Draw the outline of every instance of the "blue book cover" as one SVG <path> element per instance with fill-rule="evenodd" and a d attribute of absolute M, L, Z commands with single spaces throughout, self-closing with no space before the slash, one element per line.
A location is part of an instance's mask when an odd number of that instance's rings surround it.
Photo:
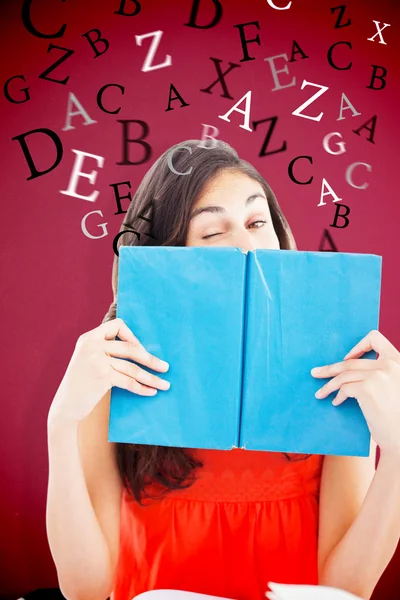
<path fill-rule="evenodd" d="M 170 390 L 160 392 L 154 397 L 144 397 L 116 387 L 112 387 L 109 429 L 109 441 L 195 448 L 229 449 L 233 447 L 293 453 L 369 456 L 370 431 L 356 400 L 351 398 L 338 407 L 331 406 L 330 398 L 318 401 L 313 394 L 326 381 L 311 377 L 310 368 L 340 361 L 353 345 L 378 325 L 381 271 L 381 257 L 375 255 L 277 250 L 258 250 L 245 253 L 236 248 L 154 247 L 124 247 L 120 248 L 117 300 L 117 316 L 122 318 L 148 351 L 171 365 L 166 374 L 155 373 L 171 382 Z"/>
<path fill-rule="evenodd" d="M 378 256 L 331 252 L 298 252 L 274 250 L 249 252 L 247 270 L 246 352 L 244 358 L 241 423 L 239 445 L 250 450 L 282 451 L 295 453 L 369 456 L 370 434 L 366 421 L 356 400 L 352 397 L 336 408 L 331 403 L 337 392 L 322 400 L 315 399 L 315 392 L 330 379 L 315 379 L 309 374 L 312 368 L 342 361 L 350 349 L 371 330 L 378 328 L 382 258 Z M 375 358 L 375 352 L 370 352 L 362 358 Z"/>
<path fill-rule="evenodd" d="M 160 391 L 153 397 L 142 396 L 117 387 L 112 387 L 110 411 L 109 441 L 181 447 L 231 449 L 233 445 L 238 445 L 241 389 L 245 262 L 245 256 L 239 249 L 225 248 L 208 249 L 192 247 L 129 247 L 121 246 L 120 250 L 117 297 L 117 316 L 122 318 L 147 351 L 168 362 L 170 367 L 167 373 L 152 372 L 170 382 L 171 386 L 168 391 Z"/>

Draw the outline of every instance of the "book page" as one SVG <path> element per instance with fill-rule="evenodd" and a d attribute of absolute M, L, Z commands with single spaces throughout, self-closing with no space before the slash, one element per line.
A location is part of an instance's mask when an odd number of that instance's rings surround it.
<path fill-rule="evenodd" d="M 271 591 L 266 592 L 266 597 L 270 600 L 361 600 L 359 597 L 346 591 L 336 588 L 325 586 L 302 585 L 284 584 L 269 582 L 268 584 L 271 589 Z"/>
<path fill-rule="evenodd" d="M 144 592 L 136 596 L 131 600 L 236 600 L 229 598 L 221 597 L 192 592 L 179 590 L 164 589 L 162 590 L 153 590 Z"/>

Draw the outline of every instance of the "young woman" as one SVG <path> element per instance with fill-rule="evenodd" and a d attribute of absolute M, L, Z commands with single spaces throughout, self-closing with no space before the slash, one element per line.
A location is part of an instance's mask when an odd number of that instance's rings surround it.
<path fill-rule="evenodd" d="M 168 365 L 148 352 L 123 321 L 116 318 L 118 256 L 114 257 L 112 284 L 115 298 L 102 324 L 80 336 L 63 379 L 50 407 L 48 420 L 49 474 L 46 522 L 49 541 L 62 592 L 70 600 L 129 600 L 143 591 L 160 588 L 180 589 L 242 600 L 264 599 L 269 581 L 331 585 L 368 599 L 395 551 L 400 535 L 400 354 L 382 334 L 373 330 L 339 363 L 324 366 L 313 375 L 330 380 L 321 389 L 320 399 L 337 390 L 338 405 L 350 397 L 357 398 L 373 437 L 369 458 L 313 455 L 308 456 L 235 449 L 228 451 L 188 449 L 112 443 L 107 441 L 111 386 L 117 386 L 148 397 L 168 388 Z M 208 148 L 191 139 L 166 151 L 145 175 L 125 217 L 117 245 L 234 246 L 247 250 L 259 248 L 296 250 L 294 238 L 270 187 L 257 171 L 224 142 Z M 359 358 L 371 348 L 380 355 L 376 361 Z M 376 443 L 382 454 L 375 472 Z M 150 374 L 140 364 L 160 374 Z"/>

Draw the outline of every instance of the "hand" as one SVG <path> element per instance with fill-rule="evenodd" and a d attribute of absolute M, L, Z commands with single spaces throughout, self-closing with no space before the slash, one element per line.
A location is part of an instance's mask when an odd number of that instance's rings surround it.
<path fill-rule="evenodd" d="M 337 406 L 343 403 L 347 398 L 352 397 L 356 399 L 363 413 L 374 441 L 379 445 L 380 449 L 395 454 L 400 457 L 400 353 L 379 331 L 373 330 L 349 351 L 342 362 L 316 368 L 311 370 L 311 374 L 317 378 L 333 378 L 316 392 L 316 397 L 322 399 L 338 389 L 339 391 L 332 403 Z M 358 358 L 372 349 L 380 355 L 376 360 Z"/>
<path fill-rule="evenodd" d="M 117 386 L 143 396 L 153 396 L 157 393 L 157 389 L 166 390 L 170 387 L 170 383 L 157 376 L 122 358 L 130 359 L 153 370 L 161 372 L 168 371 L 169 364 L 148 353 L 122 319 L 118 318 L 106 322 L 94 329 L 80 336 L 65 374 L 51 405 L 48 420 L 54 417 L 67 421 L 79 422 L 89 414 L 112 386 Z M 122 341 L 114 340 L 117 335 Z"/>

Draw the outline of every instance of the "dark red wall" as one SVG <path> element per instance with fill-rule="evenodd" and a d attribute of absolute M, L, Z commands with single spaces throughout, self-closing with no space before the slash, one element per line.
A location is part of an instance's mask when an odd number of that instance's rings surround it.
<path fill-rule="evenodd" d="M 330 12 L 338 3 L 333 0 L 293 0 L 290 10 L 273 10 L 265 0 L 223 1 L 223 17 L 213 29 L 188 28 L 192 0 L 142 0 L 142 10 L 134 17 L 118 15 L 119 0 L 32 0 L 31 19 L 40 31 L 54 33 L 66 23 L 63 37 L 41 39 L 28 32 L 21 21 L 22 0 L 1 2 L 0 14 L 2 82 L 17 74 L 26 78 L 13 80 L 9 92 L 18 100 L 25 99 L 20 87 L 29 87 L 30 101 L 15 104 L 1 97 L 1 243 L 2 387 L 1 452 L 0 595 L 12 597 L 35 588 L 56 585 L 56 575 L 46 540 L 45 515 L 47 476 L 46 418 L 51 401 L 64 373 L 78 335 L 100 323 L 111 301 L 112 241 L 124 216 L 118 211 L 111 184 L 130 180 L 132 193 L 155 158 L 170 145 L 189 138 L 200 138 L 203 122 L 218 127 L 221 136 L 259 169 L 273 188 L 292 227 L 300 250 L 318 250 L 324 229 L 328 229 L 339 251 L 374 253 L 383 255 L 383 288 L 380 329 L 399 349 L 400 327 L 398 316 L 399 226 L 400 211 L 397 193 L 399 67 L 398 56 L 399 5 L 394 1 L 348 0 L 344 21 L 351 17 L 351 26 L 335 28 L 338 11 Z M 17 136 L 36 128 L 49 128 L 61 138 L 64 154 L 59 166 L 33 180 Z M 122 124 L 117 120 L 140 120 L 148 124 L 152 155 L 146 163 L 122 166 Z M 88 195 L 96 188 L 100 193 L 94 203 L 59 193 L 67 189 L 75 158 L 72 148 L 105 157 L 103 169 L 93 160 L 85 159 L 83 171 L 97 170 L 95 186 L 80 178 L 78 193 Z M 233 112 L 230 123 L 220 119 L 247 91 L 252 90 L 251 122 L 278 117 L 266 152 L 287 148 L 259 157 L 270 122 L 259 124 L 251 133 L 239 127 L 244 117 Z M 290 75 L 279 75 L 282 85 L 297 77 L 295 86 L 276 90 L 267 57 L 291 53 L 294 39 L 308 57 L 298 55 L 288 64 Z M 164 32 L 154 61 L 161 62 L 170 53 L 172 66 L 148 72 L 141 71 L 151 40 L 136 45 L 135 36 L 158 30 Z M 56 155 L 53 143 L 43 135 L 32 135 L 27 141 L 38 169 L 49 169 Z M 378 586 L 374 600 L 392 598 L 400 587 L 400 556 L 398 552 Z M 332 228 L 336 206 L 328 196 L 318 208 L 323 177 L 350 210 L 348 227 Z M 313 115 L 325 112 L 320 122 L 291 115 L 319 88 L 300 88 L 304 79 L 330 88 L 303 112 Z M 216 68 L 210 57 L 221 59 L 224 72 L 230 61 L 241 66 L 229 72 L 225 81 L 234 100 L 224 97 L 219 83 L 208 94 L 200 91 L 216 80 Z M 64 132 L 69 91 L 74 94 L 96 124 L 85 125 L 82 116 L 71 117 L 73 129 Z M 255 60 L 244 62 L 237 24 L 258 20 L 260 28 L 247 27 L 247 38 L 260 37 L 260 45 L 253 43 L 247 48 Z M 324 135 L 340 131 L 346 144 L 346 153 L 334 156 L 322 149 Z M 96 27 L 109 42 L 109 50 L 97 57 L 83 34 Z M 66 52 L 59 49 L 48 50 L 50 43 L 75 52 L 48 76 L 62 80 L 69 76 L 66 85 L 46 80 L 38 76 Z M 125 86 L 124 96 L 116 87 L 107 90 L 103 103 L 111 109 L 121 106 L 119 114 L 106 114 L 96 104 L 97 91 L 108 82 Z M 355 184 L 370 183 L 366 189 L 357 189 L 346 183 L 345 170 L 357 161 L 371 165 L 371 173 L 362 168 L 354 172 Z M 311 185 L 297 185 L 288 176 L 288 163 L 299 155 L 312 156 L 312 163 L 300 159 L 293 171 L 303 182 L 313 176 Z M 81 221 L 88 212 L 102 210 L 102 215 L 91 215 L 86 223 L 92 235 L 101 235 L 100 223 L 107 223 L 107 236 L 91 240 L 81 231 Z M 373 64 L 388 70 L 384 89 L 370 89 Z M 353 62 L 350 70 L 337 70 L 328 64 L 327 49 L 338 40 L 352 43 L 335 47 L 333 57 L 339 67 Z M 214 15 L 212 0 L 202 0 L 198 23 L 208 23 Z M 172 101 L 173 110 L 166 111 L 171 82 L 189 106 Z M 390 24 L 382 34 L 386 44 L 367 40 L 377 31 L 372 20 Z M 342 120 L 337 120 L 343 91 L 360 114 L 345 109 Z M 140 162 L 144 150 L 135 143 L 129 146 L 131 162 Z M 373 143 L 369 130 L 353 131 L 377 115 Z M 132 124 L 131 138 L 141 131 L 139 124 Z M 134 2 L 126 1 L 127 12 L 133 12 Z M 287 64 L 280 58 L 278 69 Z M 121 201 L 125 211 L 129 200 Z M 283 7 L 287 1 L 275 0 Z"/>

